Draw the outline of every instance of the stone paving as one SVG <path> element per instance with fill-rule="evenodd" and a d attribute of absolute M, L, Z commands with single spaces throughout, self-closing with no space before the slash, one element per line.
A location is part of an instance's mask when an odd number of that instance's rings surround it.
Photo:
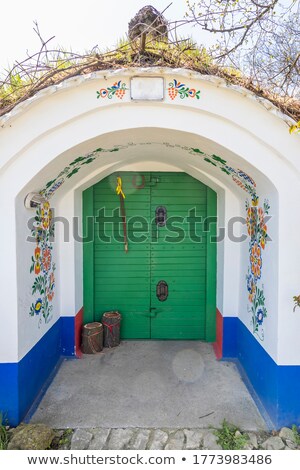
<path fill-rule="evenodd" d="M 74 431 L 69 443 L 62 448 L 74 450 L 195 450 L 199 449 L 216 450 L 222 449 L 218 443 L 218 439 L 213 429 L 157 429 L 135 428 L 101 429 L 92 428 L 84 429 L 81 428 Z M 247 441 L 244 447 L 245 450 L 265 449 L 266 450 L 300 449 L 299 442 L 297 445 L 295 435 L 291 429 L 283 427 L 279 433 L 272 433 L 262 432 L 258 433 L 250 432 L 244 432 L 243 435 L 247 437 Z"/>
<path fill-rule="evenodd" d="M 101 428 L 53 429 L 43 424 L 21 424 L 16 428 L 7 427 L 8 445 L 8 450 L 41 450 L 45 449 L 58 450 L 152 450 L 164 450 L 168 451 L 179 450 L 222 450 L 222 444 L 224 449 L 265 450 L 289 450 L 300 449 L 300 438 L 299 429 L 295 425 L 292 429 L 285 427 L 278 432 L 274 431 L 270 432 L 262 431 L 257 432 L 249 431 L 241 431 L 236 427 L 224 422 L 221 429 L 179 428 Z"/>

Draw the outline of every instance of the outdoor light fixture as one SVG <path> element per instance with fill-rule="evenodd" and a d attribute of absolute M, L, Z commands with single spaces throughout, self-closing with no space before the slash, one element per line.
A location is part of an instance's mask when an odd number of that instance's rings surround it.
<path fill-rule="evenodd" d="M 40 194 L 39 193 L 31 192 L 26 195 L 24 202 L 25 208 L 29 209 L 33 209 L 38 207 L 42 204 L 46 202 L 46 198 Z"/>

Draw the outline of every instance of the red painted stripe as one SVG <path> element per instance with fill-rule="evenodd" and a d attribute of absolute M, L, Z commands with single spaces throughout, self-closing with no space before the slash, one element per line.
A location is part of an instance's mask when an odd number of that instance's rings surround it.
<path fill-rule="evenodd" d="M 75 353 L 78 358 L 80 358 L 82 357 L 81 346 L 81 333 L 83 321 L 83 306 L 76 315 L 75 318 Z"/>
<path fill-rule="evenodd" d="M 218 309 L 217 308 L 216 315 L 216 341 L 213 345 L 215 353 L 217 359 L 221 359 L 223 355 L 222 353 L 223 335 L 223 319 L 222 315 Z"/>

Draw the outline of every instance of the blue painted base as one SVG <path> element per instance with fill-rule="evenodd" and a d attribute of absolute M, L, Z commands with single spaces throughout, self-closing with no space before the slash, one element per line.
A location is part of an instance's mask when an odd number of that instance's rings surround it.
<path fill-rule="evenodd" d="M 236 358 L 241 366 L 274 425 L 277 429 L 283 426 L 291 426 L 294 424 L 300 425 L 300 401 L 299 397 L 300 383 L 300 366 L 278 366 L 256 339 L 240 320 L 236 317 L 223 317 L 223 358 Z"/>
<path fill-rule="evenodd" d="M 223 347 L 222 352 L 223 358 L 235 358 L 244 373 L 249 380 L 255 392 L 276 428 L 295 424 L 300 425 L 300 401 L 299 397 L 300 383 L 300 366 L 278 366 L 251 333 L 237 317 L 224 317 L 223 322 Z M 41 393 L 44 387 L 49 384 L 49 377 L 53 376 L 60 359 L 61 355 L 75 357 L 75 317 L 63 317 L 55 323 L 52 327 L 18 364 L 0 364 L 0 412 L 6 422 L 13 426 L 17 425 L 24 417 L 34 402 L 41 397 Z"/>
<path fill-rule="evenodd" d="M 61 356 L 74 356 L 75 328 L 75 317 L 61 317 L 31 350 L 26 355 L 19 363 L 10 363 L 0 364 L 0 413 L 3 417 L 3 421 L 8 424 L 15 426 L 22 420 L 34 402 L 39 396 L 55 370 Z"/>
<path fill-rule="evenodd" d="M 65 356 L 70 357 L 75 356 L 75 317 L 61 317 L 61 330 L 62 348 L 62 352 L 63 356 Z"/>

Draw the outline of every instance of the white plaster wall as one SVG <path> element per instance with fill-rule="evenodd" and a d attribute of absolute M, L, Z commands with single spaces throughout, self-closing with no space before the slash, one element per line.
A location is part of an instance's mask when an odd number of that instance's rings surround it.
<path fill-rule="evenodd" d="M 259 184 L 259 177 L 258 180 L 259 207 L 262 207 L 264 200 L 267 199 L 270 204 L 270 213 L 271 219 L 267 221 L 268 233 L 272 240 L 266 243 L 265 249 L 261 250 L 262 254 L 262 274 L 257 286 L 263 288 L 265 297 L 265 306 L 267 310 L 267 316 L 264 320 L 263 325 L 259 328 L 259 332 L 254 336 L 275 361 L 278 361 L 278 284 L 279 280 L 278 271 L 278 217 L 277 194 L 274 188 L 265 188 Z M 241 267 L 240 276 L 241 280 L 239 316 L 251 333 L 253 332 L 253 326 L 251 320 L 252 315 L 249 309 L 251 305 L 248 300 L 248 293 L 246 289 L 246 279 L 249 263 L 249 236 L 241 245 Z M 246 216 L 245 205 L 244 205 L 243 215 Z M 247 230 L 245 226 L 245 234 Z"/>
<path fill-rule="evenodd" d="M 300 232 L 299 204 L 300 198 L 300 188 L 298 176 L 294 174 L 287 181 L 283 177 L 284 188 L 280 194 L 278 205 L 279 206 L 278 235 L 278 247 L 279 257 L 278 270 L 279 274 L 278 291 L 278 363 L 285 365 L 294 365 L 299 364 L 300 350 L 299 334 L 300 328 L 300 308 L 293 312 L 293 296 L 300 294 L 300 275 L 299 271 L 300 261 L 299 236 Z"/>
<path fill-rule="evenodd" d="M 29 219 L 35 217 L 37 211 L 24 208 L 24 200 L 26 195 L 29 191 L 27 189 L 18 196 L 16 202 L 17 224 L 17 267 L 18 289 L 18 360 L 21 360 L 26 354 L 54 324 L 60 317 L 59 301 L 60 283 L 60 269 L 55 270 L 55 293 L 52 303 L 53 309 L 51 313 L 51 317 L 47 323 L 41 315 L 30 316 L 29 311 L 31 304 L 35 302 L 39 297 L 43 297 L 38 293 L 32 294 L 32 286 L 35 279 L 34 273 L 30 273 L 31 257 L 33 256 L 36 243 L 29 240 L 31 233 L 28 228 Z M 56 240 L 53 245 L 52 256 L 53 261 L 58 267 L 57 246 Z"/>
<path fill-rule="evenodd" d="M 16 221 L 14 197 L 11 193 L 11 186 L 9 181 L 0 178 L 0 211 L 2 223 L 0 233 L 1 260 L 0 267 L 0 318 L 2 327 L 0 329 L 0 362 L 7 363 L 17 362 L 18 358 L 18 319 L 17 315 L 18 303 L 17 273 L 16 268 L 17 263 L 16 248 Z"/>
<path fill-rule="evenodd" d="M 21 260 L 27 249 L 22 250 L 21 233 L 16 238 L 16 229 L 21 232 L 16 220 L 24 223 L 24 212 L 21 201 L 26 191 L 39 190 L 73 159 L 102 145 L 107 147 L 132 141 L 154 143 L 151 147 L 144 147 L 142 160 L 139 148 L 129 148 L 116 155 L 106 154 L 71 179 L 58 191 L 53 200 L 57 215 L 80 213 L 81 190 L 90 185 L 101 175 L 140 161 L 165 161 L 196 176 L 198 171 L 203 182 L 210 180 L 210 186 L 218 191 L 220 212 L 226 224 L 230 216 L 242 213 L 245 195 L 227 176 L 202 162 L 197 155 L 184 155 L 178 150 L 157 149 L 154 142 L 173 142 L 191 147 L 197 147 L 208 153 L 215 153 L 250 174 L 257 182 L 261 197 L 270 196 L 271 210 L 279 208 L 270 226 L 270 234 L 276 241 L 266 249 L 264 265 L 266 278 L 265 287 L 268 294 L 268 316 L 265 329 L 265 341 L 261 344 L 278 363 L 300 364 L 300 353 L 297 336 L 300 326 L 300 314 L 292 312 L 292 296 L 298 293 L 300 273 L 300 254 L 297 248 L 300 223 L 296 217 L 299 195 L 299 136 L 290 136 L 283 118 L 268 102 L 261 102 L 248 92 L 235 87 L 229 87 L 220 79 L 200 76 L 193 72 L 157 69 L 151 70 L 138 70 L 102 72 L 86 77 L 77 77 L 42 92 L 15 109 L 10 115 L 0 119 L 0 177 L 2 197 L 1 216 L 6 222 L 6 229 L 0 234 L 1 246 L 5 247 L 4 260 L 0 270 L 5 295 L 1 299 L 0 311 L 12 333 L 8 343 L 4 333 L 0 331 L 0 360 L 11 362 L 23 356 L 45 332 L 32 333 L 29 326 L 30 317 L 23 326 L 26 299 L 28 294 L 28 279 L 19 278 L 17 290 L 16 264 L 16 242 Z M 129 76 L 138 74 L 165 75 L 166 84 L 175 77 L 189 86 L 201 90 L 201 99 L 197 101 L 191 99 L 170 101 L 167 97 L 164 103 L 131 103 L 128 96 L 121 102 L 96 99 L 96 90 L 118 79 L 129 83 Z M 245 307 L 246 244 L 240 247 L 226 239 L 218 251 L 219 276 L 218 281 L 218 306 L 224 315 L 239 315 L 248 328 L 249 322 Z M 58 303 L 55 314 L 74 315 L 82 305 L 81 290 L 76 287 L 82 284 L 82 275 L 77 267 L 82 258 L 81 247 L 71 241 L 66 248 L 61 242 L 62 231 L 59 227 L 57 232 L 60 272 L 55 274 L 64 288 L 57 292 Z"/>

